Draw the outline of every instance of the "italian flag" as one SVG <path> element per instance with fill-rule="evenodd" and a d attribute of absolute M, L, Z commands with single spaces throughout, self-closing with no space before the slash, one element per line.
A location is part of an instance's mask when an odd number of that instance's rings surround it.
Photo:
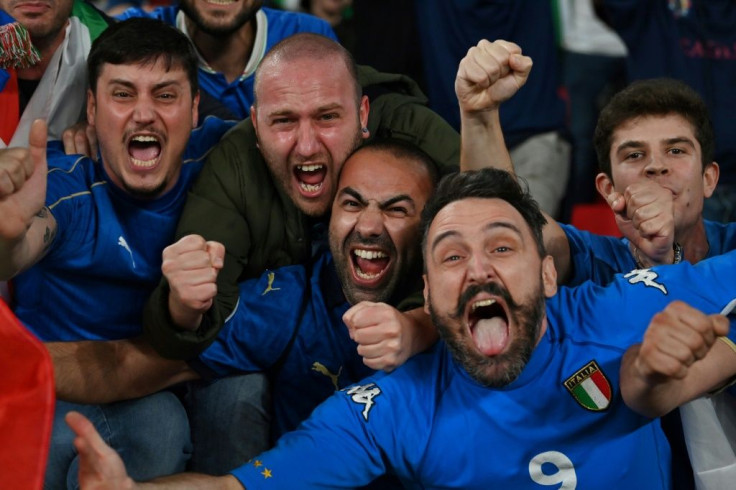
<path fill-rule="evenodd" d="M 604 410 L 609 406 L 612 396 L 612 391 L 609 382 L 595 361 L 591 361 L 566 383 L 567 386 L 574 398 L 584 407 L 593 411 L 599 411 Z M 580 380 L 581 374 L 584 379 Z"/>

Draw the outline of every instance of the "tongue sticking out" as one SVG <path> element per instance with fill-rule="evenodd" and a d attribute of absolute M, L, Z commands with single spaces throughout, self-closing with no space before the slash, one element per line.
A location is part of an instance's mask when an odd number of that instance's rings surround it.
<path fill-rule="evenodd" d="M 160 154 L 161 149 L 159 143 L 149 142 L 130 141 L 128 152 L 133 159 L 145 162 L 155 160 Z"/>
<path fill-rule="evenodd" d="M 508 341 L 508 325 L 503 318 L 497 316 L 491 318 L 478 320 L 472 331 L 472 335 L 476 346 L 485 356 L 491 356 L 499 354 L 505 347 Z"/>

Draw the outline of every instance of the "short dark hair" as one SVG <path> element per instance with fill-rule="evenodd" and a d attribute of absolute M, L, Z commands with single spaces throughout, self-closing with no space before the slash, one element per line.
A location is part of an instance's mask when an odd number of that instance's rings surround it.
<path fill-rule="evenodd" d="M 422 213 L 421 227 L 422 231 L 422 249 L 426 253 L 428 230 L 436 215 L 445 207 L 453 202 L 471 198 L 499 199 L 507 202 L 518 211 L 530 228 L 541 258 L 547 255 L 542 231 L 547 222 L 537 203 L 531 195 L 525 182 L 502 170 L 491 168 L 485 168 L 480 170 L 459 172 L 447 175 L 439 183 L 433 195 L 426 204 Z"/>
<path fill-rule="evenodd" d="M 152 64 L 162 59 L 168 71 L 176 66 L 185 69 L 190 84 L 192 97 L 199 91 L 198 76 L 198 60 L 193 45 L 185 35 L 176 28 L 156 19 L 146 18 L 132 18 L 111 25 L 93 42 L 87 60 L 89 88 L 96 94 L 96 84 L 105 64 Z"/>
<path fill-rule="evenodd" d="M 653 116 L 679 115 L 691 124 L 701 148 L 703 171 L 713 161 L 714 143 L 713 127 L 706 104 L 696 91 L 683 82 L 673 79 L 662 78 L 636 81 L 615 95 L 601 111 L 594 135 L 594 144 L 600 170 L 611 178 L 611 166 L 610 153 L 614 131 L 626 122 L 638 117 Z"/>
<path fill-rule="evenodd" d="M 357 66 L 350 52 L 337 42 L 319 34 L 302 32 L 292 35 L 280 41 L 272 47 L 260 62 L 255 72 L 254 89 L 254 105 L 257 105 L 257 94 L 262 70 L 269 65 L 277 62 L 286 63 L 299 59 L 306 58 L 312 60 L 321 60 L 336 57 L 342 60 L 345 65 L 354 86 L 356 104 L 359 104 L 362 96 L 362 88 L 358 80 Z"/>
<path fill-rule="evenodd" d="M 407 141 L 393 138 L 376 138 L 355 149 L 350 156 L 363 151 L 370 151 L 385 152 L 399 159 L 414 161 L 422 165 L 426 169 L 433 189 L 437 185 L 440 175 L 438 165 L 429 155 L 416 145 Z"/>

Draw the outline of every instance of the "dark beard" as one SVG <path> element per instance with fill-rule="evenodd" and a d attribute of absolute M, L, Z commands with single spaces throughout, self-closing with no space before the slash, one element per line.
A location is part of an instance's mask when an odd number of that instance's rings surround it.
<path fill-rule="evenodd" d="M 215 38 L 225 38 L 237 31 L 246 24 L 254 20 L 257 13 L 260 9 L 262 5 L 262 1 L 256 1 L 250 9 L 239 12 L 230 24 L 222 25 L 214 25 L 210 24 L 203 18 L 199 14 L 195 8 L 186 1 L 182 1 L 179 5 L 180 9 L 186 14 L 201 31 Z"/>
<path fill-rule="evenodd" d="M 472 337 L 466 336 L 464 327 L 453 330 L 445 319 L 434 310 L 430 300 L 429 305 L 431 319 L 438 329 L 440 336 L 445 342 L 452 355 L 470 375 L 476 381 L 483 386 L 498 388 L 506 386 L 518 378 L 531 357 L 536 344 L 545 310 L 545 301 L 541 279 L 539 287 L 528 303 L 517 304 L 506 289 L 495 283 L 470 286 L 461 296 L 457 310 L 447 317 L 460 325 L 469 299 L 481 292 L 485 292 L 502 297 L 508 306 L 510 317 L 507 322 L 516 324 L 520 330 L 520 334 L 504 353 L 489 358 L 476 350 Z"/>

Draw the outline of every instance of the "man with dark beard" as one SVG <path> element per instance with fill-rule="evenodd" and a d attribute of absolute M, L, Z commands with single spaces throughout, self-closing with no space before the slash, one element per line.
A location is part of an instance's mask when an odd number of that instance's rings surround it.
<path fill-rule="evenodd" d="M 444 339 L 428 352 L 416 356 L 391 374 L 382 373 L 341 391 L 319 406 L 300 428 L 283 436 L 275 449 L 257 457 L 222 479 L 197 480 L 201 488 L 354 488 L 390 470 L 408 487 L 477 489 L 494 488 L 535 488 L 539 485 L 558 485 L 562 488 L 670 488 L 669 449 L 658 422 L 626 407 L 619 391 L 619 370 L 625 349 L 640 340 L 649 326 L 668 337 L 658 323 L 669 317 L 681 335 L 667 339 L 668 346 L 676 345 L 683 369 L 711 375 L 684 378 L 678 394 L 668 397 L 675 405 L 721 386 L 736 374 L 735 332 L 725 317 L 717 314 L 736 297 L 736 286 L 730 273 L 736 266 L 736 252 L 699 262 L 635 271 L 617 278 L 606 288 L 587 283 L 575 289 L 557 288 L 553 258 L 546 253 L 541 232 L 546 220 L 536 204 L 509 173 L 490 169 L 446 176 L 423 211 L 426 304 Z M 114 454 L 106 448 L 83 418 L 72 413 L 67 419 L 77 434 L 88 484 L 101 488 L 134 488 Z M 627 396 L 641 397 L 641 385 L 633 384 Z M 627 381 L 646 375 L 647 370 L 637 370 Z M 663 362 L 647 354 L 647 366 Z M 639 366 L 650 346 L 639 350 Z M 685 297 L 692 306 L 671 300 Z M 182 480 L 168 479 L 161 484 L 178 483 Z"/>

